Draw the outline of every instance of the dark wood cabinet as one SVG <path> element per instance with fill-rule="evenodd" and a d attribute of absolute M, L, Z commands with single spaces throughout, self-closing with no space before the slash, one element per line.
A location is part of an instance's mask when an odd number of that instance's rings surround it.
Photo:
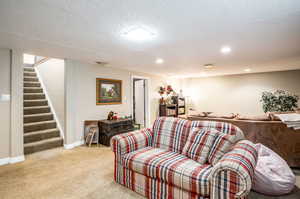
<path fill-rule="evenodd" d="M 134 130 L 134 126 L 133 121 L 132 119 L 119 119 L 115 120 L 101 120 L 98 122 L 99 128 L 99 133 L 100 143 L 107 146 L 110 146 L 110 139 L 115 135 L 116 135 L 132 131 Z"/>

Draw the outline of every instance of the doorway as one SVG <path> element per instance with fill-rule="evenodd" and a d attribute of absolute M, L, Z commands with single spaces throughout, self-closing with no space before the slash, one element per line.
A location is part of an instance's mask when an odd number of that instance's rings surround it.
<path fill-rule="evenodd" d="M 133 108 L 132 112 L 134 123 L 140 127 L 141 128 L 149 127 L 149 115 L 150 115 L 149 111 L 148 88 L 149 80 L 148 78 L 142 77 L 133 76 L 132 79 L 132 87 L 133 92 L 132 96 Z"/>

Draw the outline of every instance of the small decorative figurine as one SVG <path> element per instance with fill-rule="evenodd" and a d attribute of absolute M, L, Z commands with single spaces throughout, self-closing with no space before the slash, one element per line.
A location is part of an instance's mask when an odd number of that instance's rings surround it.
<path fill-rule="evenodd" d="M 110 111 L 107 117 L 107 120 L 113 120 L 114 114 L 116 114 L 112 111 Z"/>

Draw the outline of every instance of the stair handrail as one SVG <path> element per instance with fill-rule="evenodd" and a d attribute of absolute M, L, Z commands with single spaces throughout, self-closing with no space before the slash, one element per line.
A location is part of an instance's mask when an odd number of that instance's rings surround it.
<path fill-rule="evenodd" d="M 46 57 L 38 61 L 34 64 L 33 63 L 33 67 L 36 67 L 41 64 L 51 59 L 52 58 Z"/>

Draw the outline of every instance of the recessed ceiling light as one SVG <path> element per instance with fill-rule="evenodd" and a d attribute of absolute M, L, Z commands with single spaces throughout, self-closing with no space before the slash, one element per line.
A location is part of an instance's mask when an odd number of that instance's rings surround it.
<path fill-rule="evenodd" d="M 221 51 L 221 53 L 225 54 L 229 54 L 231 52 L 231 48 L 228 46 L 223 46 L 220 51 Z"/>
<path fill-rule="evenodd" d="M 251 72 L 251 69 L 249 68 L 243 70 L 246 72 Z"/>
<path fill-rule="evenodd" d="M 134 41 L 144 41 L 153 39 L 156 35 L 155 33 L 151 31 L 147 28 L 139 26 L 135 26 L 128 29 L 125 30 L 127 31 L 123 31 L 122 36 L 124 36 L 126 39 Z"/>
<path fill-rule="evenodd" d="M 164 63 L 164 60 L 160 58 L 157 58 L 155 62 L 157 63 L 155 64 L 160 64 Z"/>
<path fill-rule="evenodd" d="M 96 61 L 96 65 L 97 64 L 103 67 L 109 67 L 110 66 L 108 62 L 100 61 Z"/>

